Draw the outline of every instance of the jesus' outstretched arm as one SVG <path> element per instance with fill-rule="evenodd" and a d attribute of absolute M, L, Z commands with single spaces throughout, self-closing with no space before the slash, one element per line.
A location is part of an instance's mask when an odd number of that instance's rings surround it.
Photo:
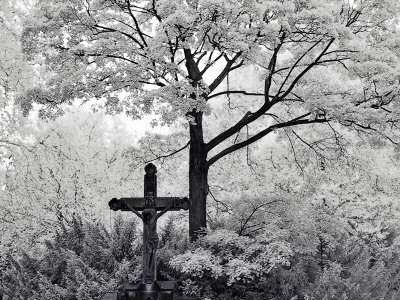
<path fill-rule="evenodd" d="M 169 210 L 173 205 L 173 203 L 172 203 L 166 207 L 161 211 L 155 215 L 156 220 L 157 219 Z"/>
<path fill-rule="evenodd" d="M 125 201 L 125 205 L 134 213 L 140 218 L 143 220 L 143 218 L 142 214 L 141 214 L 127 201 Z"/>

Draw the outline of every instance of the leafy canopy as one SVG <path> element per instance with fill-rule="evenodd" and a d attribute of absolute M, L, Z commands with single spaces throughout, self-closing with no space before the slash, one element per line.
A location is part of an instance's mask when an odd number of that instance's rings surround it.
<path fill-rule="evenodd" d="M 245 125 L 253 122 L 261 117 L 268 117 L 270 123 L 279 123 L 274 127 L 260 132 L 253 141 L 278 128 L 321 121 L 335 120 L 360 131 L 369 130 L 385 134 L 385 130 L 397 126 L 399 93 L 399 45 L 398 22 L 399 2 L 392 0 L 349 1 L 345 0 L 321 1 L 267 1 L 261 0 L 241 1 L 181 0 L 135 1 L 125 0 L 57 1 L 39 0 L 33 18 L 26 24 L 23 36 L 23 49 L 28 58 L 43 57 L 49 72 L 45 88 L 35 88 L 19 99 L 26 113 L 31 109 L 33 101 L 45 104 L 43 116 L 53 116 L 62 113 L 57 105 L 75 100 L 102 99 L 95 104 L 103 106 L 110 112 L 124 112 L 137 119 L 146 113 L 154 112 L 160 116 L 162 124 L 169 124 L 188 116 L 192 111 L 210 113 L 214 97 L 228 95 L 246 97 L 245 103 L 253 103 L 254 113 L 248 114 L 225 134 L 211 141 L 210 149 Z M 229 73 L 242 69 L 247 66 L 257 67 L 260 81 L 257 89 L 231 90 L 223 83 Z M 274 107 L 282 108 L 274 111 Z"/>

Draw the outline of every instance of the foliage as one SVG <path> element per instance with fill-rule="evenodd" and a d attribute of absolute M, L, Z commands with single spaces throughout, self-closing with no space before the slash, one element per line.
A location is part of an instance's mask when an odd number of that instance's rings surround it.
<path fill-rule="evenodd" d="M 181 1 L 86 1 L 53 1 L 39 0 L 34 16 L 24 25 L 23 51 L 30 59 L 42 56 L 51 72 L 44 88 L 33 89 L 21 98 L 22 106 L 27 113 L 35 101 L 46 106 L 48 115 L 60 103 L 70 103 L 75 99 L 88 100 L 98 99 L 111 112 L 124 112 L 136 118 L 152 111 L 159 115 L 161 124 L 169 124 L 186 117 L 191 121 L 197 112 L 211 113 L 215 96 L 221 103 L 226 102 L 222 96 L 230 95 L 243 106 L 243 101 L 250 102 L 245 112 L 254 111 L 233 125 L 229 124 L 229 131 L 217 136 L 209 145 L 210 150 L 248 125 L 255 124 L 254 132 L 264 136 L 272 130 L 297 125 L 333 121 L 361 130 L 376 130 L 383 134 L 390 124 L 395 125 L 396 105 L 398 98 L 398 54 L 396 46 L 398 42 L 396 23 L 399 8 L 397 1 L 314 1 L 310 3 L 294 1 Z M 238 70 L 243 70 L 259 82 L 250 87 L 236 83 L 241 89 L 232 91 L 222 83 L 231 72 Z M 260 130 L 256 121 L 270 109 L 272 113 L 265 115 L 274 125 Z M 219 155 L 211 156 L 210 164 L 226 154 L 220 150 Z M 251 72 L 253 66 L 257 66 L 261 72 Z M 281 110 L 290 106 L 290 112 Z M 247 140 L 246 145 L 257 139 Z M 229 153 L 235 150 L 228 147 Z M 385 123 L 389 118 L 393 122 Z"/>
<path fill-rule="evenodd" d="M 100 114 L 94 114 L 82 111 L 75 111 L 53 122 L 30 122 L 23 126 L 25 138 L 9 147 L 11 151 L 8 158 L 1 183 L 4 189 L 0 195 L 1 202 L 0 227 L 3 233 L 2 240 L 7 240 L 12 243 L 19 239 L 29 244 L 48 234 L 52 234 L 64 223 L 71 219 L 74 213 L 79 212 L 85 219 L 102 220 L 109 218 L 108 201 L 114 197 L 121 197 L 131 193 L 137 193 L 132 182 L 134 176 L 139 179 L 142 175 L 141 169 L 135 168 L 140 159 L 131 159 L 131 165 L 125 164 L 125 150 L 132 146 L 131 154 L 139 152 L 132 147 L 133 140 L 121 139 L 119 135 L 110 135 L 108 130 L 113 130 L 112 122 Z M 127 132 L 120 130 L 122 135 L 129 136 Z"/>
<path fill-rule="evenodd" d="M 72 217 L 71 226 L 62 228 L 55 237 L 47 241 L 46 245 L 34 247 L 31 251 L 24 249 L 18 250 L 18 255 L 3 252 L 1 256 L 6 255 L 7 264 L 2 266 L 3 270 L 0 276 L 0 293 L 4 299 L 67 299 L 71 300 L 78 299 L 98 299 L 106 292 L 115 290 L 125 281 L 137 281 L 139 277 L 141 259 L 138 250 L 138 241 L 136 233 L 136 225 L 131 221 L 122 221 L 119 217 L 115 221 L 113 229 L 110 233 L 100 224 L 82 222 L 79 217 Z"/>
<path fill-rule="evenodd" d="M 188 295 L 201 295 L 207 299 L 397 299 L 400 294 L 398 289 L 400 269 L 397 260 L 399 248 L 399 231 L 398 174 L 399 162 L 396 158 L 396 150 L 387 146 L 371 148 L 369 143 L 360 141 L 355 152 L 348 153 L 340 159 L 327 159 L 324 165 L 306 149 L 299 148 L 296 152 L 283 152 L 279 145 L 267 148 L 263 145 L 248 152 L 239 152 L 216 170 L 217 175 L 213 180 L 215 186 L 210 187 L 214 198 L 209 203 L 210 232 L 182 253 L 165 251 L 169 256 L 169 273 L 179 279 L 181 290 Z M 251 253 L 252 249 L 258 250 L 255 260 L 245 255 L 246 251 Z M 275 264 L 267 264 L 269 256 L 277 260 Z M 301 165 L 297 165 L 294 155 L 301 159 Z M 281 155 L 275 155 L 275 151 L 279 151 Z"/>
<path fill-rule="evenodd" d="M 169 260 L 169 267 L 178 272 L 183 292 L 189 295 L 200 294 L 206 299 L 361 299 L 396 299 L 400 294 L 398 287 L 399 279 L 398 245 L 399 235 L 396 227 L 392 227 L 396 232 L 396 238 L 388 244 L 377 246 L 373 239 L 363 239 L 363 233 L 353 229 L 347 222 L 346 218 L 331 212 L 328 207 L 321 206 L 317 203 L 307 205 L 300 199 L 290 200 L 284 198 L 284 204 L 279 205 L 285 209 L 274 219 L 266 212 L 264 218 L 266 225 L 254 235 L 241 237 L 236 231 L 225 229 L 218 229 L 201 238 L 184 253 L 176 255 Z"/>
<path fill-rule="evenodd" d="M 297 152 L 281 151 L 280 142 L 273 147 L 261 147 L 239 152 L 216 170 L 213 180 L 215 186 L 209 187 L 217 201 L 210 200 L 210 232 L 195 243 L 190 244 L 186 235 L 186 220 L 180 217 L 169 219 L 162 227 L 160 239 L 159 264 L 159 278 L 176 280 L 180 287 L 179 292 L 188 295 L 200 295 L 205 299 L 325 299 L 378 299 L 397 299 L 399 294 L 399 254 L 398 162 L 396 149 L 360 142 L 352 156 L 348 153 L 341 160 L 327 159 L 323 169 L 319 160 L 300 146 Z M 89 217 L 90 211 L 73 207 L 57 224 L 57 232 L 43 249 L 40 244 L 49 233 L 38 232 L 33 236 L 38 244 L 26 246 L 17 252 L 10 246 L 22 246 L 23 241 L 12 234 L 3 245 L 1 265 L 3 298 L 45 299 L 55 295 L 61 299 L 70 297 L 94 299 L 102 292 L 115 289 L 124 281 L 137 281 L 140 277 L 140 245 L 135 226 L 117 218 L 111 231 L 105 229 L 96 218 Z M 36 147 L 47 151 L 33 156 L 43 155 L 32 172 L 48 167 L 61 173 L 57 180 L 63 180 L 65 192 L 75 186 L 61 174 L 72 174 L 77 170 L 85 170 L 89 176 L 80 183 L 84 195 L 105 195 L 104 186 L 111 190 L 116 185 L 109 182 L 113 165 L 100 161 L 101 156 L 107 162 L 119 155 L 105 150 L 91 159 L 104 139 L 101 126 L 92 120 L 66 122 L 71 117 L 66 115 L 53 123 L 46 124 L 43 136 L 48 138 Z M 171 160 L 162 165 L 163 175 L 167 175 L 168 183 L 159 185 L 166 191 L 175 192 L 174 188 L 186 174 L 167 173 L 175 162 Z M 72 123 L 83 129 L 80 136 L 71 133 L 60 125 Z M 123 151 L 121 155 L 144 158 L 143 154 L 133 148 Z M 22 218 L 15 231 L 38 225 Z M 24 163 L 31 152 L 25 151 L 26 156 L 15 154 L 15 166 Z M 96 174 L 93 170 L 108 170 L 108 176 L 90 177 Z M 158 147 L 168 147 L 176 141 L 166 139 Z M 147 142 L 148 136 L 140 142 L 153 149 L 158 145 Z M 115 174 L 121 175 L 121 164 L 117 158 Z M 73 200 L 74 193 L 66 193 L 65 201 Z M 31 178 L 32 190 L 41 186 Z M 12 177 L 16 183 L 27 176 Z M 24 282 L 28 282 L 35 288 L 31 292 Z M 83 219 L 76 217 L 77 210 L 84 214 Z M 55 188 L 45 180 L 42 184 L 49 188 Z M 140 179 L 143 172 L 140 167 L 136 176 Z M 87 146 L 87 135 L 94 148 Z M 47 213 L 40 221 L 49 221 Z M 11 294 L 10 289 L 15 286 L 15 294 Z M 65 156 L 76 159 L 64 161 Z M 297 164 L 293 154 L 299 158 Z M 116 186 L 112 193 L 119 191 Z M 118 184 L 118 177 L 113 177 Z"/>
<path fill-rule="evenodd" d="M 35 75 L 31 66 L 24 60 L 20 40 L 22 28 L 22 23 L 26 16 L 26 11 L 20 7 L 24 0 L 18 0 L 14 1 L 8 0 L 1 0 L 0 3 L 1 8 L 0 13 L 0 89 L 0 172 L 1 180 L 3 180 L 3 171 L 10 162 L 10 156 L 12 155 L 13 149 L 24 137 L 24 133 L 21 129 L 24 122 L 20 111 L 15 104 L 15 99 L 16 95 L 32 87 L 33 79 Z"/>
<path fill-rule="evenodd" d="M 208 172 L 222 158 L 263 138 L 278 132 L 290 142 L 284 145 L 289 148 L 304 143 L 325 164 L 319 150 L 330 151 L 335 156 L 342 155 L 346 145 L 342 143 L 337 128 L 345 126 L 361 135 L 374 134 L 374 138 L 397 144 L 399 136 L 399 46 L 399 2 L 395 0 L 375 0 L 359 1 L 335 0 L 293 1 L 239 0 L 219 1 L 173 1 L 169 0 L 147 1 L 59 1 L 39 0 L 34 14 L 25 24 L 22 39 L 23 51 L 28 60 L 43 59 L 48 69 L 45 84 L 29 90 L 18 98 L 25 115 L 31 111 L 34 103 L 39 103 L 41 117 L 56 117 L 63 113 L 61 104 L 79 101 L 92 103 L 95 109 L 102 107 L 109 113 L 124 113 L 137 119 L 146 114 L 155 114 L 155 122 L 162 125 L 183 124 L 188 134 L 170 154 L 175 154 L 189 145 L 189 193 L 193 203 L 190 213 L 190 235 L 206 225 L 206 198 L 208 186 Z M 296 131 L 304 125 L 311 127 L 313 142 L 309 143 Z M 157 155 L 153 158 L 164 158 L 165 154 Z M 222 116 L 215 110 L 222 107 Z M 218 130 L 215 124 L 224 125 Z M 237 114 L 229 113 L 237 108 Z"/>
<path fill-rule="evenodd" d="M 399 259 L 400 247 L 398 214 L 392 214 L 384 228 L 391 235 L 383 234 L 381 230 L 368 231 L 369 237 L 365 237 L 365 226 L 354 226 L 353 214 L 346 214 L 341 210 L 331 208 L 331 196 L 321 201 L 315 192 L 312 197 L 299 198 L 294 195 L 281 195 L 269 210 L 260 210 L 254 215 L 251 211 L 228 215 L 218 228 L 213 230 L 193 243 L 188 242 L 185 226 L 180 224 L 180 218 L 169 218 L 161 230 L 158 271 L 160 279 L 176 280 L 179 286 L 179 293 L 196 296 L 201 295 L 202 299 L 354 299 L 397 299 L 399 295 L 400 271 Z M 103 292 L 117 289 L 123 281 L 138 282 L 141 271 L 140 239 L 134 223 L 123 221 L 118 215 L 110 232 L 101 225 L 75 216 L 42 246 L 38 245 L 30 250 L 2 250 L 1 276 L 3 299 L 49 299 L 56 296 L 60 299 L 95 299 Z M 235 226 L 229 227 L 247 214 L 250 218 L 249 225 L 258 225 L 255 231 Z M 248 199 L 249 203 L 268 203 L 271 199 Z M 393 205 L 389 212 L 399 211 Z M 375 222 L 359 219 L 360 224 L 367 222 Z M 379 230 L 382 223 L 375 224 Z"/>
<path fill-rule="evenodd" d="M 2 54 L 0 58 L 0 94 L 1 108 L 4 108 L 15 94 L 31 87 L 32 82 L 33 70 L 23 58 L 20 40 L 22 29 L 22 23 L 26 17 L 26 13 L 21 6 L 26 5 L 23 0 L 19 1 L 1 0 L 0 4 L 2 8 L 0 12 L 0 39 L 2 42 L 0 45 L 0 51 Z"/>
<path fill-rule="evenodd" d="M 123 281 L 137 282 L 141 274 L 140 244 L 134 223 L 117 218 L 111 230 L 103 226 L 109 198 L 141 193 L 142 162 L 158 158 L 166 178 L 159 189 L 173 195 L 187 195 L 187 166 L 193 184 L 193 168 L 207 179 L 200 194 L 208 196 L 209 234 L 189 244 L 183 218 L 167 220 L 161 235 L 158 267 L 160 279 L 177 279 L 181 293 L 209 299 L 277 299 L 282 300 L 375 299 L 392 300 L 400 298 L 399 181 L 399 69 L 398 0 L 338 1 L 235 1 L 113 1 L 39 0 L 22 33 L 22 53 L 19 42 L 20 28 L 12 26 L 14 4 L 10 1 L 0 1 L 4 8 L 0 17 L 0 37 L 8 42 L 0 44 L 0 98 L 5 104 L 1 111 L 2 179 L 1 201 L 0 294 L 3 299 L 96 299 L 103 292 L 116 289 Z M 138 142 L 143 152 L 134 147 L 121 127 L 108 128 L 98 112 L 90 118 L 65 114 L 68 105 L 80 102 L 87 102 L 95 111 L 103 107 L 109 113 L 123 113 L 139 119 L 145 114 L 156 114 L 153 124 L 177 124 L 172 135 L 148 134 Z M 19 117 L 13 103 L 15 92 L 22 92 L 18 100 L 26 115 L 39 103 L 39 117 L 59 117 L 56 122 L 44 123 L 39 121 L 31 128 L 14 126 Z M 23 53 L 32 65 L 43 61 L 47 68 L 34 88 L 30 89 L 29 68 L 21 62 Z M 367 132 L 376 134 L 372 139 L 364 139 Z"/>

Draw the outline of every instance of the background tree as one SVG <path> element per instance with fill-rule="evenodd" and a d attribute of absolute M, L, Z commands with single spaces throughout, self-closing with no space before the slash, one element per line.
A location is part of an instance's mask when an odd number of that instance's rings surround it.
<path fill-rule="evenodd" d="M 15 1 L 1 0 L 0 4 L 2 8 L 0 12 L 0 38 L 1 42 L 0 47 L 0 143 L 0 157 L 7 160 L 11 152 L 9 147 L 13 147 L 19 142 L 23 135 L 20 129 L 22 123 L 20 110 L 15 110 L 15 96 L 31 86 L 34 73 L 32 69 L 29 65 L 23 58 L 20 39 L 22 30 L 22 22 L 25 17 L 25 13 L 21 6 L 22 1 Z"/>
<path fill-rule="evenodd" d="M 78 212 L 86 220 L 100 220 L 108 225 L 111 217 L 106 200 L 113 197 L 121 197 L 127 194 L 139 194 L 143 167 L 135 167 L 140 163 L 138 150 L 130 149 L 129 154 L 130 164 L 126 164 L 125 151 L 132 144 L 124 139 L 128 136 L 134 137 L 134 133 L 119 129 L 122 125 L 101 113 L 78 111 L 73 111 L 51 122 L 39 121 L 26 123 L 21 129 L 23 137 L 9 146 L 7 160 L 3 165 L 2 177 L 0 182 L 3 187 L 0 197 L 0 229 L 2 237 L 1 242 L 7 245 L 20 242 L 30 246 L 50 236 L 64 224 L 70 225 L 71 218 Z M 109 136 L 110 131 L 120 130 L 124 138 L 116 134 Z"/>
<path fill-rule="evenodd" d="M 62 113 L 60 103 L 71 103 L 77 99 L 84 101 L 98 100 L 94 105 L 104 107 L 110 113 L 124 112 L 136 119 L 152 112 L 159 116 L 158 123 L 164 125 L 182 121 L 187 125 L 189 141 L 182 142 L 182 148 L 189 144 L 189 196 L 193 202 L 190 212 L 190 234 L 193 238 L 196 231 L 206 226 L 206 203 L 209 169 L 223 157 L 254 142 L 275 131 L 302 125 L 322 124 L 331 130 L 332 141 L 338 141 L 333 124 L 340 124 L 356 130 L 361 134 L 371 132 L 397 142 L 387 131 L 397 129 L 399 117 L 398 18 L 399 4 L 396 0 L 334 1 L 240 1 L 236 0 L 222 1 L 201 0 L 197 1 L 136 1 L 124 0 L 60 1 L 38 0 L 35 12 L 25 27 L 23 37 L 24 54 L 30 59 L 40 56 L 45 60 L 49 73 L 45 84 L 26 93 L 19 101 L 27 114 L 34 101 L 43 104 L 42 116 L 56 116 Z M 203 126 L 212 109 L 224 102 L 231 108 L 233 99 L 239 102 L 243 115 L 233 120 L 221 132 L 206 134 Z M 256 83 L 231 90 L 228 77 L 236 73 L 245 74 L 242 80 Z M 244 130 L 248 133 L 239 141 L 234 137 Z M 303 140 L 291 130 L 292 138 Z"/>
<path fill-rule="evenodd" d="M 25 121 L 22 117 L 21 111 L 15 104 L 15 96 L 31 86 L 34 73 L 31 67 L 23 58 L 20 39 L 22 30 L 22 23 L 27 13 L 21 5 L 25 1 L 14 1 L 2 0 L 0 4 L 2 8 L 0 12 L 0 107 L 0 180 L 2 188 L 0 207 L 1 211 L 0 216 L 0 234 L 2 237 L 0 244 L 2 244 L 6 229 L 11 227 L 10 221 L 9 210 L 9 199 L 4 197 L 5 183 L 7 175 L 7 171 L 12 165 L 14 151 L 20 147 L 24 147 L 21 141 L 27 137 L 23 129 Z"/>

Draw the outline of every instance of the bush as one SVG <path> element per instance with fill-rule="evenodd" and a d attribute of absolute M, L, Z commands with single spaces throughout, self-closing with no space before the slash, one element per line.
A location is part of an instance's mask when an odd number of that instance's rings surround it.
<path fill-rule="evenodd" d="M 287 214 L 280 213 L 281 217 L 264 222 L 264 226 L 254 234 L 244 236 L 229 228 L 221 228 L 210 231 L 193 244 L 188 242 L 187 233 L 169 218 L 160 235 L 158 274 L 159 280 L 175 280 L 179 287 L 177 295 L 200 296 L 204 299 L 241 299 L 308 300 L 376 300 L 394 300 L 400 298 L 400 244 L 398 235 L 392 233 L 389 240 L 378 242 L 364 239 L 362 234 L 345 226 L 345 222 L 321 211 L 310 208 L 299 219 L 287 209 Z M 125 282 L 139 282 L 141 275 L 141 237 L 138 236 L 135 223 L 117 218 L 111 231 L 106 230 L 102 225 L 84 222 L 76 216 L 68 226 L 63 227 L 53 238 L 30 252 L 19 250 L 3 251 L 0 262 L 0 293 L 2 300 L 17 299 L 64 299 L 68 300 L 97 299 L 106 292 L 115 290 Z"/>
<path fill-rule="evenodd" d="M 0 292 L 3 296 L 3 300 L 14 299 L 63 299 L 68 300 L 99 299 L 104 293 L 115 290 L 125 281 L 133 281 L 138 280 L 140 273 L 141 256 L 138 249 L 139 245 L 136 233 L 136 223 L 124 221 L 120 218 L 116 218 L 113 229 L 110 234 L 102 225 L 84 222 L 78 217 L 74 217 L 70 226 L 63 226 L 51 241 L 47 241 L 45 245 L 38 246 L 35 250 L 36 254 L 29 254 L 23 250 L 18 250 L 18 254 L 2 253 L 8 257 L 3 260 L 3 271 L 0 276 L 1 281 Z"/>

